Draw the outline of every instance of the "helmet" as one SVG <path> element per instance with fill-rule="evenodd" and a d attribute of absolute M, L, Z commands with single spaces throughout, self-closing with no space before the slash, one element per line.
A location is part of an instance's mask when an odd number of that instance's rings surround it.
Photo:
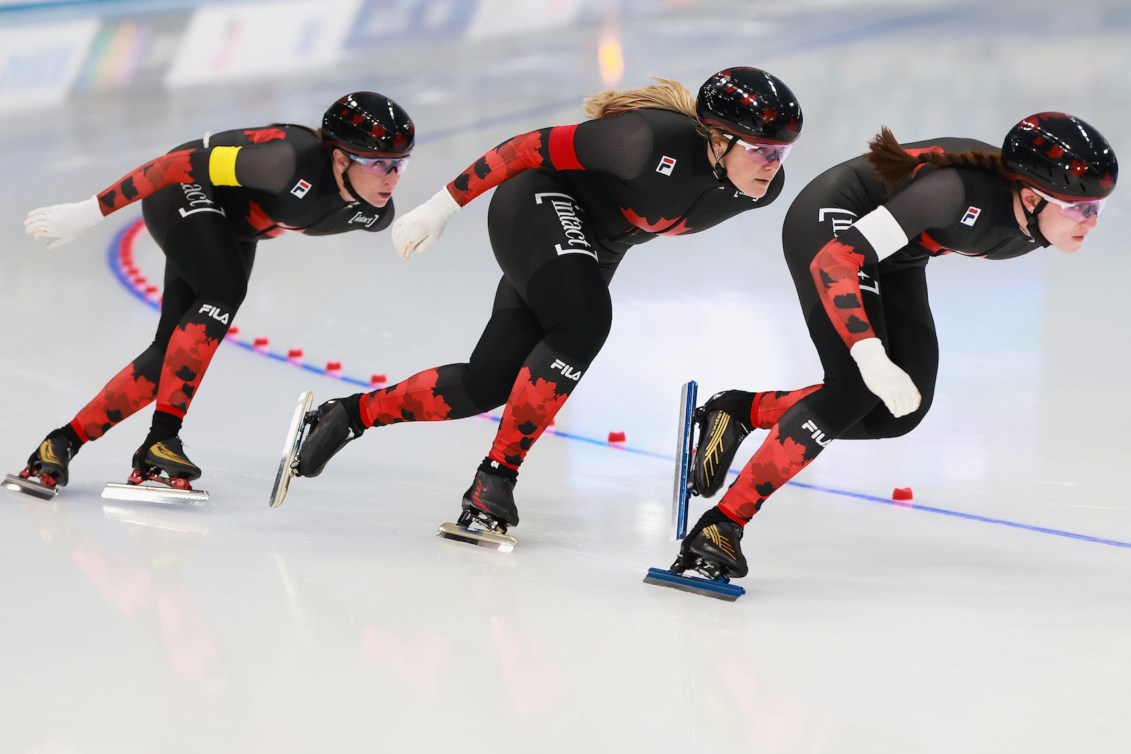
<path fill-rule="evenodd" d="M 325 113 L 322 123 L 323 140 L 329 146 L 336 147 L 361 156 L 402 156 L 410 153 L 414 145 L 414 126 L 406 111 L 389 98 L 379 93 L 362 91 L 345 95 L 334 103 Z"/>
<path fill-rule="evenodd" d="M 1059 112 L 1041 112 L 1024 119 L 1007 133 L 1002 149 L 1002 158 L 1011 177 L 1060 198 L 1105 197 L 1115 189 L 1118 170 L 1116 158 L 1110 145 L 1096 129 L 1078 118 Z"/>
<path fill-rule="evenodd" d="M 750 67 L 735 67 L 720 71 L 711 77 L 699 88 L 696 104 L 696 114 L 703 125 L 720 129 L 738 138 L 777 143 L 792 143 L 800 136 L 803 119 L 801 109 L 792 91 L 779 79 L 763 70 Z"/>

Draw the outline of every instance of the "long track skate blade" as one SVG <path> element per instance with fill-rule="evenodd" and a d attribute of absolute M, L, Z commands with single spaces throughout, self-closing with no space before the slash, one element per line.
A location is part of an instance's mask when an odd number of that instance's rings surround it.
<path fill-rule="evenodd" d="M 447 522 L 440 525 L 437 533 L 439 537 L 472 544 L 497 550 L 501 552 L 508 553 L 512 551 L 517 543 L 516 538 L 503 534 L 486 531 L 475 531 L 454 523 Z"/>
<path fill-rule="evenodd" d="M 694 442 L 694 423 L 693 419 L 697 396 L 697 382 L 690 381 L 682 386 L 679 414 L 679 422 L 677 435 L 676 462 L 673 487 L 671 527 L 673 540 L 681 540 L 686 536 L 688 503 L 690 495 L 690 467 Z"/>
<path fill-rule="evenodd" d="M 732 602 L 745 594 L 745 588 L 719 580 L 713 580 L 677 574 L 669 570 L 654 568 L 650 568 L 647 575 L 644 579 L 644 583 L 667 587 L 705 596 Z"/>
<path fill-rule="evenodd" d="M 6 476 L 2 486 L 9 490 L 25 494 L 45 500 L 52 500 L 58 493 L 58 489 L 43 484 L 32 480 L 9 474 Z"/>
<path fill-rule="evenodd" d="M 297 456 L 298 450 L 301 445 L 307 426 L 304 421 L 304 417 L 311 407 L 313 402 L 313 394 L 310 390 L 300 394 L 297 405 L 288 429 L 276 478 L 269 502 L 270 508 L 277 508 L 282 504 L 287 494 L 290 482 L 294 476 L 294 470 L 292 466 Z"/>
<path fill-rule="evenodd" d="M 106 483 L 101 496 L 107 499 L 165 504 L 181 504 L 202 505 L 209 500 L 209 493 L 204 490 L 179 490 L 163 486 L 153 486 L 141 484 L 130 484 Z"/>

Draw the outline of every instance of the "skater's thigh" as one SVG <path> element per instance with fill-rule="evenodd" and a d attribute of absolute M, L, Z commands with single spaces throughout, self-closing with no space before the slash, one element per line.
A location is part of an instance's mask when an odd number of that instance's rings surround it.
<path fill-rule="evenodd" d="M 544 331 L 533 311 L 518 295 L 505 276 L 500 280 L 493 303 L 491 316 L 472 354 L 472 362 L 496 358 L 518 359 L 515 370 L 544 335 Z"/>
<path fill-rule="evenodd" d="M 215 299 L 236 306 L 243 301 L 254 258 L 255 243 L 241 243 L 223 213 L 211 198 L 210 187 L 179 184 L 165 188 L 143 201 L 143 213 L 147 227 L 165 254 L 168 275 L 168 268 L 200 297 Z"/>
<path fill-rule="evenodd" d="M 528 285 L 535 272 L 551 261 L 568 256 L 588 257 L 596 266 L 597 252 L 594 237 L 583 209 L 569 193 L 567 188 L 553 176 L 535 171 L 526 171 L 499 186 L 491 200 L 488 216 L 488 229 L 493 251 L 505 277 L 522 299 L 529 302 Z"/>
<path fill-rule="evenodd" d="M 156 343 L 162 345 L 167 344 L 172 335 L 173 331 L 184 316 L 192 307 L 197 297 L 193 290 L 170 265 L 166 264 L 160 308 L 160 314 L 155 339 Z"/>
<path fill-rule="evenodd" d="M 884 340 L 890 359 L 908 374 L 921 396 L 920 406 L 912 413 L 896 418 L 881 404 L 860 421 L 845 438 L 851 439 L 875 439 L 897 437 L 907 434 L 921 422 L 932 405 L 938 369 L 939 355 L 938 339 L 928 299 L 925 275 L 926 260 L 899 259 L 898 255 L 881 263 L 880 283 L 886 326 Z"/>
<path fill-rule="evenodd" d="M 504 401 L 529 354 L 544 336 L 544 331 L 534 314 L 504 277 L 497 289 L 491 316 L 469 359 L 466 386 L 470 394 L 483 405 L 497 406 Z"/>

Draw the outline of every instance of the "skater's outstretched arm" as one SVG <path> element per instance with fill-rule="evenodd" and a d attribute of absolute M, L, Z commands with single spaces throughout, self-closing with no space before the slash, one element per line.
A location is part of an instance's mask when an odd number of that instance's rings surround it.
<path fill-rule="evenodd" d="M 136 168 L 99 193 L 83 201 L 32 209 L 24 220 L 25 231 L 37 239 L 47 239 L 47 249 L 53 249 L 73 240 L 111 213 L 171 185 L 181 183 L 220 186 L 242 186 L 269 191 L 281 191 L 287 179 L 295 170 L 296 158 L 293 146 L 281 140 L 248 146 L 223 146 L 178 150 L 158 157 Z"/>
<path fill-rule="evenodd" d="M 543 128 L 512 137 L 482 155 L 430 199 L 392 223 L 392 241 L 403 259 L 422 251 L 438 239 L 449 219 L 461 208 L 480 195 L 526 170 L 575 171 L 590 170 L 610 173 L 627 181 L 638 176 L 650 159 L 653 145 L 653 133 L 647 121 L 638 115 L 629 113 L 620 117 L 595 119 L 578 124 Z"/>

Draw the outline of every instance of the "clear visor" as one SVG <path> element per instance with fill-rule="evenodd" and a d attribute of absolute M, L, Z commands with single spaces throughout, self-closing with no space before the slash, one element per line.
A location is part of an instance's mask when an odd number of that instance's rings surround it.
<path fill-rule="evenodd" d="M 1059 207 L 1064 215 L 1078 222 L 1083 222 L 1098 216 L 1107 199 L 1086 200 L 1075 202 L 1070 202 L 1053 197 L 1031 187 L 1025 186 L 1050 203 Z"/>
<path fill-rule="evenodd" d="M 373 157 L 363 157 L 347 152 L 349 159 L 359 165 L 363 171 L 384 177 L 393 171 L 402 176 L 408 166 L 410 159 L 410 155 L 397 158 Z"/>
<path fill-rule="evenodd" d="M 742 149 L 746 157 L 763 166 L 767 166 L 776 161 L 780 163 L 784 161 L 791 149 L 792 144 L 755 144 L 731 137 Z"/>

